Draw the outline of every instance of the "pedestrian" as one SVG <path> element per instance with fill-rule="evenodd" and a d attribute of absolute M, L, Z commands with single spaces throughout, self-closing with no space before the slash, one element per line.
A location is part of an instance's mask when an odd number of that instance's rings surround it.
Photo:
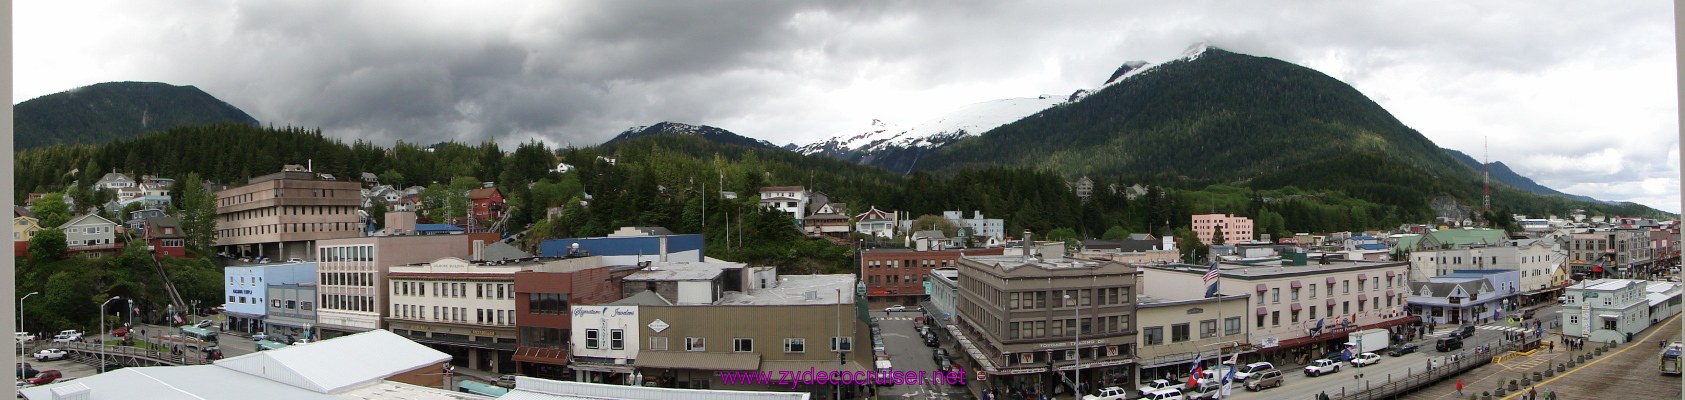
<path fill-rule="evenodd" d="M 1458 396 L 1462 396 L 1463 394 L 1463 383 L 1461 379 L 1459 378 L 1456 382 L 1456 388 Z"/>
<path fill-rule="evenodd" d="M 1535 400 L 1537 397 L 1537 393 L 1534 387 L 1530 387 L 1527 396 L 1528 400 Z"/>

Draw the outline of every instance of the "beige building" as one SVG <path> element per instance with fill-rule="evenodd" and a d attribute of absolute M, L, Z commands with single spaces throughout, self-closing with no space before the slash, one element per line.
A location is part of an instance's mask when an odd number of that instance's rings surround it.
<path fill-rule="evenodd" d="M 308 259 L 312 258 L 315 241 L 362 236 L 357 212 L 361 202 L 358 182 L 327 180 L 294 164 L 279 172 L 250 179 L 246 185 L 216 192 L 216 245 L 222 252 L 234 255 L 283 260 L 294 257 Z"/>
<path fill-rule="evenodd" d="M 1136 351 L 1136 266 L 1115 262 L 1017 256 L 963 256 L 959 258 L 959 296 L 957 329 L 951 330 L 971 359 L 967 369 L 987 372 L 989 387 L 1001 390 L 1012 388 L 1053 393 L 1054 387 L 1075 378 L 1090 388 L 1125 385 L 1132 381 Z"/>
<path fill-rule="evenodd" d="M 470 258 L 468 235 L 395 235 L 323 240 L 316 243 L 316 258 L 318 262 L 318 294 L 320 298 L 317 319 L 324 339 L 382 328 L 382 318 L 386 316 L 389 288 L 387 281 L 388 269 L 392 266 L 429 262 L 447 257 Z"/>
<path fill-rule="evenodd" d="M 1407 313 L 1409 263 L 1331 260 L 1326 265 L 1314 260 L 1307 265 L 1253 265 L 1224 263 L 1220 265 L 1219 294 L 1252 296 L 1245 314 L 1250 318 L 1248 337 L 1263 359 L 1281 365 L 1285 362 L 1298 362 L 1298 356 L 1319 356 L 1328 349 L 1322 346 L 1345 341 L 1347 332 L 1377 328 L 1390 328 L 1418 321 Z M 1144 267 L 1143 282 L 1149 282 L 1155 289 L 1176 293 L 1205 293 L 1207 287 L 1203 279 L 1207 266 L 1173 265 Z"/>
<path fill-rule="evenodd" d="M 515 369 L 513 357 L 517 341 L 515 314 L 516 304 L 514 287 L 515 273 L 536 266 L 539 262 L 499 263 L 471 262 L 458 258 L 444 258 L 429 263 L 389 267 L 387 274 L 387 322 L 391 331 L 449 354 L 460 365 L 478 370 L 512 374 Z"/>
<path fill-rule="evenodd" d="M 1136 384 L 1161 377 L 1168 373 L 1178 377 L 1185 376 L 1191 368 L 1190 363 L 1197 359 L 1209 366 L 1237 352 L 1250 352 L 1252 347 L 1248 334 L 1247 323 L 1249 319 L 1246 312 L 1251 300 L 1249 294 L 1223 296 L 1220 304 L 1217 297 L 1205 298 L 1202 293 L 1165 290 L 1153 285 L 1143 285 L 1136 307 L 1137 324 L 1140 328 Z"/>
<path fill-rule="evenodd" d="M 1208 245 L 1212 244 L 1216 232 L 1220 227 L 1223 237 L 1223 243 L 1230 244 L 1254 240 L 1254 223 L 1250 218 L 1221 214 L 1197 214 L 1191 216 L 1192 222 L 1191 228 L 1202 243 Z"/>

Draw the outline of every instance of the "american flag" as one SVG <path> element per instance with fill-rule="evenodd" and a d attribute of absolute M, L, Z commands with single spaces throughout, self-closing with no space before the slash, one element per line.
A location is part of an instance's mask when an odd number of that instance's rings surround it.
<path fill-rule="evenodd" d="M 1208 284 L 1215 279 L 1219 278 L 1218 264 L 1216 261 L 1212 261 L 1209 266 L 1208 270 L 1203 277 L 1203 281 Z"/>

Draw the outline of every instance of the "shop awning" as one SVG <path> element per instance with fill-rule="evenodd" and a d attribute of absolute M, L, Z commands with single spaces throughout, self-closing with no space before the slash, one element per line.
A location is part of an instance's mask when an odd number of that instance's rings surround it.
<path fill-rule="evenodd" d="M 1610 319 L 1617 319 L 1621 318 L 1621 316 L 1617 314 L 1601 314 L 1599 315 L 1601 318 Z"/>
<path fill-rule="evenodd" d="M 749 353 L 716 353 L 694 352 L 642 352 L 636 360 L 635 365 L 640 368 L 690 369 L 697 370 L 732 370 L 743 371 L 760 369 L 761 358 L 759 354 Z"/>
<path fill-rule="evenodd" d="M 1299 281 L 1295 280 L 1290 283 L 1290 287 L 1296 289 L 1301 288 L 1303 284 Z"/>
<path fill-rule="evenodd" d="M 1301 304 L 1297 303 L 1293 303 L 1290 307 L 1291 311 L 1296 312 L 1301 311 L 1302 307 Z"/>
<path fill-rule="evenodd" d="M 1360 273 L 1357 278 L 1360 282 L 1366 280 L 1368 276 L 1364 273 Z"/>
<path fill-rule="evenodd" d="M 1263 292 L 1267 291 L 1267 288 L 1265 284 L 1257 284 L 1255 288 L 1256 292 Z"/>
<path fill-rule="evenodd" d="M 1257 308 L 1256 309 L 1256 314 L 1260 316 L 1268 314 L 1267 309 L 1264 307 L 1259 307 Z"/>
<path fill-rule="evenodd" d="M 567 353 L 566 349 L 560 348 L 548 348 L 524 346 L 518 346 L 512 357 L 513 361 L 537 363 L 556 365 L 567 365 Z"/>

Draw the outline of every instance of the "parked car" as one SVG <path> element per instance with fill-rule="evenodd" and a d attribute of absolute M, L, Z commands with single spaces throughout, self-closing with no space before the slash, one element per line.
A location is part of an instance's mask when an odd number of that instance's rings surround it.
<path fill-rule="evenodd" d="M 42 371 L 35 377 L 29 380 L 28 383 L 32 385 L 42 385 L 50 383 L 58 379 L 63 377 L 62 373 L 57 370 L 45 370 L 47 371 Z"/>
<path fill-rule="evenodd" d="M 1213 381 L 1202 382 L 1187 391 L 1182 393 L 1187 400 L 1206 400 L 1215 399 L 1220 389 L 1220 385 Z"/>
<path fill-rule="evenodd" d="M 1352 366 L 1367 366 L 1374 365 L 1380 361 L 1380 355 L 1372 352 L 1367 352 L 1360 354 L 1349 361 Z"/>
<path fill-rule="evenodd" d="M 1314 361 L 1303 369 L 1306 376 L 1319 376 L 1324 374 L 1338 372 L 1340 368 L 1340 364 L 1336 361 L 1325 359 L 1319 359 Z"/>
<path fill-rule="evenodd" d="M 200 320 L 195 326 L 199 328 L 207 328 L 215 324 L 213 320 Z"/>
<path fill-rule="evenodd" d="M 125 337 L 129 334 L 129 329 L 125 327 L 117 327 L 110 332 L 112 336 L 121 337 Z"/>
<path fill-rule="evenodd" d="M 1127 391 L 1120 387 L 1114 386 L 1099 389 L 1095 394 L 1084 395 L 1081 400 L 1124 400 L 1128 398 Z"/>
<path fill-rule="evenodd" d="M 1441 338 L 1436 341 L 1435 350 L 1442 352 L 1447 352 L 1453 350 L 1460 349 L 1463 347 L 1463 343 L 1460 337 L 1454 336 L 1450 336 Z"/>
<path fill-rule="evenodd" d="M 61 360 L 67 357 L 68 353 L 63 350 L 55 348 L 50 348 L 37 352 L 33 357 L 38 361 L 50 361 Z"/>
<path fill-rule="evenodd" d="M 1254 362 L 1241 367 L 1236 370 L 1235 379 L 1239 381 L 1243 381 L 1250 378 L 1253 375 L 1260 372 L 1277 369 L 1270 362 Z"/>
<path fill-rule="evenodd" d="M 1535 315 L 1535 310 L 1531 309 L 1530 309 L 1523 311 L 1522 316 L 1523 319 L 1533 319 Z"/>
<path fill-rule="evenodd" d="M 26 363 L 18 363 L 18 367 L 19 375 L 21 375 L 25 378 L 32 378 L 38 375 L 39 371 L 33 368 L 30 364 L 25 362 Z"/>
<path fill-rule="evenodd" d="M 940 360 L 949 356 L 945 349 L 939 348 L 933 349 L 932 360 L 936 362 L 940 365 Z"/>
<path fill-rule="evenodd" d="M 500 375 L 494 383 L 497 386 L 508 388 L 515 388 L 516 375 Z"/>
<path fill-rule="evenodd" d="M 1178 388 L 1173 387 L 1151 393 L 1141 398 L 1141 400 L 1186 400 L 1186 398 Z"/>
<path fill-rule="evenodd" d="M 924 344 L 929 347 L 938 347 L 938 341 L 935 335 L 929 335 L 924 338 Z"/>
<path fill-rule="evenodd" d="M 884 312 L 899 312 L 906 311 L 906 307 L 901 305 L 896 305 L 885 308 Z"/>
<path fill-rule="evenodd" d="M 1263 390 L 1268 388 L 1279 387 L 1282 385 L 1284 379 L 1279 370 L 1267 370 L 1255 374 L 1245 381 L 1245 386 L 1248 390 L 1257 391 Z"/>
<path fill-rule="evenodd" d="M 17 343 L 23 344 L 32 343 L 37 339 L 35 335 L 31 333 L 23 332 L 16 332 L 15 335 Z"/>
<path fill-rule="evenodd" d="M 1143 385 L 1137 389 L 1139 393 L 1142 397 L 1147 397 L 1156 392 L 1175 387 L 1177 384 L 1168 381 L 1163 379 L 1156 379 Z"/>
<path fill-rule="evenodd" d="M 1420 346 L 1413 343 L 1405 343 L 1396 346 L 1388 350 L 1387 353 L 1390 356 L 1397 357 L 1416 352 Z"/>
<path fill-rule="evenodd" d="M 60 334 L 56 335 L 52 341 L 54 343 L 67 343 L 78 342 L 82 341 L 82 336 L 79 334 Z"/>
<path fill-rule="evenodd" d="M 1475 325 L 1462 325 L 1458 332 L 1458 336 L 1463 339 L 1467 339 L 1473 336 L 1475 332 Z"/>
<path fill-rule="evenodd" d="M 1218 382 L 1223 376 L 1227 374 L 1232 367 L 1227 365 L 1220 365 L 1211 369 L 1207 369 L 1202 371 L 1196 382 L 1203 384 L 1210 382 Z M 1240 380 L 1238 377 L 1236 380 Z"/>
<path fill-rule="evenodd" d="M 269 335 L 262 333 L 256 333 L 258 334 L 253 334 L 250 338 L 251 341 L 271 340 L 271 338 Z"/>

